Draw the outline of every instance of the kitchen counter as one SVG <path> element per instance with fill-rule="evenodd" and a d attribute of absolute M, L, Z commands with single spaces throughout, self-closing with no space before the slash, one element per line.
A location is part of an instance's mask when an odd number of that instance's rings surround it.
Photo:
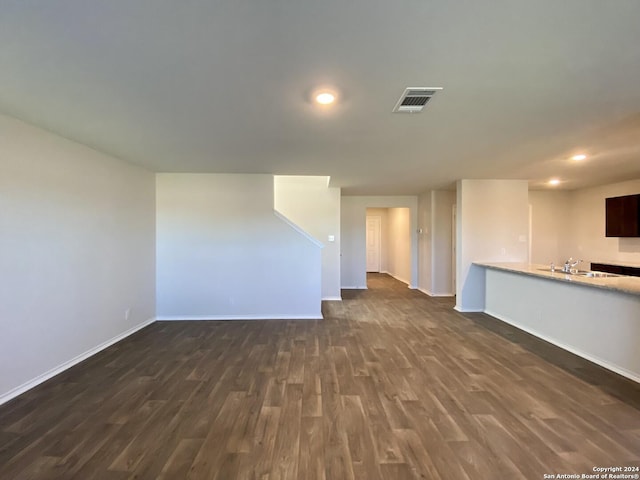
<path fill-rule="evenodd" d="M 640 383 L 640 277 L 615 277 L 593 278 L 543 270 L 550 269 L 548 265 L 513 263 L 494 263 L 476 262 L 473 268 L 484 269 L 484 312 L 571 352 Z"/>
<path fill-rule="evenodd" d="M 517 273 L 544 278 L 557 281 L 616 291 L 636 295 L 640 295 L 640 277 L 621 276 L 605 277 L 588 277 L 572 274 L 567 274 L 560 271 L 561 267 L 557 267 L 556 272 L 549 272 L 549 265 L 540 264 L 510 263 L 496 263 L 474 262 L 475 265 L 491 269 L 507 271 Z"/>

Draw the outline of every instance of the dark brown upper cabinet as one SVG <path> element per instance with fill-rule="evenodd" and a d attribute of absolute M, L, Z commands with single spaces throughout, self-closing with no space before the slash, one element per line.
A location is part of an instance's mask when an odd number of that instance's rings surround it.
<path fill-rule="evenodd" d="M 640 194 L 609 198 L 606 199 L 606 237 L 640 237 Z"/>

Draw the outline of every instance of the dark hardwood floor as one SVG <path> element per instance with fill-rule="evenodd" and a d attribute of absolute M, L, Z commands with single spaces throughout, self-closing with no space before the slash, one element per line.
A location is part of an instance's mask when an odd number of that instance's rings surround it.
<path fill-rule="evenodd" d="M 149 327 L 0 407 L 0 479 L 282 479 L 453 479 L 543 479 L 545 474 L 590 474 L 594 467 L 640 466 L 640 389 L 637 385 L 482 314 L 462 315 L 452 310 L 453 300 L 427 297 L 384 275 L 370 275 L 368 291 L 343 291 L 344 302 L 326 302 L 324 321 L 161 322 Z"/>

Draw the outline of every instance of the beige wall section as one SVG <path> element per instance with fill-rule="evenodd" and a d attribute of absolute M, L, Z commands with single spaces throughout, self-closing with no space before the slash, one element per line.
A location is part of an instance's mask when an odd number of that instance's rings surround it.
<path fill-rule="evenodd" d="M 151 321 L 155 316 L 155 174 L 6 116 L 0 115 L 0 381 L 0 404 Z"/>
<path fill-rule="evenodd" d="M 388 238 L 389 232 L 389 222 L 388 215 L 389 209 L 385 208 L 366 208 L 366 216 L 377 216 L 381 218 L 381 263 L 380 272 L 388 272 L 388 256 L 389 242 Z"/>
<path fill-rule="evenodd" d="M 323 176 L 274 176 L 274 208 L 323 244 L 322 255 L 322 298 L 326 300 L 341 300 L 340 283 L 340 244 L 341 240 L 340 229 L 340 188 L 328 187 L 329 177 Z M 333 236 L 334 240 L 329 242 L 329 236 Z"/>
<path fill-rule="evenodd" d="M 605 198 L 640 193 L 640 179 L 630 181 L 570 191 L 529 191 L 529 198 L 532 209 L 532 263 L 563 263 L 569 257 L 584 260 L 583 268 L 588 268 L 590 262 L 616 262 L 640 265 L 640 238 L 606 238 L 605 233 Z"/>
<path fill-rule="evenodd" d="M 410 213 L 409 208 L 389 208 L 389 222 L 388 241 L 389 245 L 388 254 L 388 273 L 395 278 L 409 285 L 411 284 L 411 236 Z"/>
<path fill-rule="evenodd" d="M 452 259 L 453 253 L 452 223 L 453 207 L 456 199 L 456 195 L 454 191 L 449 191 L 440 190 L 436 191 L 432 191 L 432 198 L 431 207 L 432 211 L 431 218 L 432 266 L 433 275 L 432 284 L 432 294 L 438 296 L 447 296 L 454 295 L 452 281 L 453 283 L 453 263 Z"/>
<path fill-rule="evenodd" d="M 606 238 L 605 233 L 605 198 L 640 193 L 640 179 L 590 188 L 576 190 L 570 193 L 570 233 L 571 237 L 570 248 L 565 254 L 584 260 L 587 267 L 589 262 L 605 262 L 609 261 L 633 264 L 640 264 L 640 238 Z"/>
<path fill-rule="evenodd" d="M 483 268 L 471 264 L 475 261 L 494 262 L 528 262 L 529 213 L 528 182 L 524 180 L 462 180 L 457 183 L 457 284 L 456 309 L 460 311 L 483 311 L 485 299 L 485 284 Z"/>

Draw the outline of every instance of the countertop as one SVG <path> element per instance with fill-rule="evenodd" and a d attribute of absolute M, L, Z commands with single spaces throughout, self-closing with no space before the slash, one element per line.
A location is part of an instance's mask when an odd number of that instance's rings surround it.
<path fill-rule="evenodd" d="M 586 277 L 578 275 L 565 274 L 560 271 L 553 272 L 549 271 L 549 265 L 521 263 L 496 263 L 472 262 L 476 265 L 492 269 L 506 271 L 558 281 L 598 288 L 622 292 L 635 295 L 640 295 L 640 277 L 622 276 L 594 278 Z"/>

